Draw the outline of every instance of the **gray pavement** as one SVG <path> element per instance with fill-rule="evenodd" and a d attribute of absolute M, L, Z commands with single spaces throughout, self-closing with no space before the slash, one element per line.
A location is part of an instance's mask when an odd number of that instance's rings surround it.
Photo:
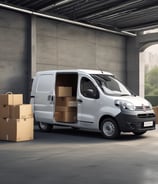
<path fill-rule="evenodd" d="M 79 184 L 84 184 L 88 183 L 93 184 L 158 184 L 158 126 L 155 131 L 150 131 L 140 137 L 136 137 L 131 134 L 122 134 L 120 138 L 116 140 L 107 140 L 103 138 L 100 133 L 73 130 L 70 128 L 61 128 L 56 127 L 54 131 L 50 133 L 44 133 L 35 128 L 35 138 L 33 141 L 14 143 L 10 142 L 0 141 L 0 184 Z"/>

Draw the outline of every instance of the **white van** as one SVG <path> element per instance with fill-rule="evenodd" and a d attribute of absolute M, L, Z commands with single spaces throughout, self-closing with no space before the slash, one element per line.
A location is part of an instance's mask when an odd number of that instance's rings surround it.
<path fill-rule="evenodd" d="M 54 125 L 68 126 L 76 129 L 80 128 L 87 129 L 99 130 L 105 138 L 115 138 L 119 136 L 121 132 L 132 132 L 136 135 L 143 135 L 146 131 L 155 129 L 155 115 L 149 102 L 142 98 L 134 95 L 120 82 L 115 78 L 113 74 L 104 71 L 92 70 L 51 70 L 49 71 L 42 71 L 37 73 L 33 81 L 31 96 L 31 103 L 33 106 L 35 121 L 38 122 L 40 129 L 46 131 L 50 131 Z"/>

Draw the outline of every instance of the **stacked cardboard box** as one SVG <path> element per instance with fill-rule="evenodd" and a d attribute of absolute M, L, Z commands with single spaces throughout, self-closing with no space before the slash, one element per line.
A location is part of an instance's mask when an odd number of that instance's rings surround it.
<path fill-rule="evenodd" d="M 153 109 L 155 113 L 156 119 L 156 124 L 158 124 L 158 106 L 154 106 Z"/>
<path fill-rule="evenodd" d="M 1 94 L 0 97 L 0 140 L 17 141 L 23 141 L 32 140 L 33 138 L 33 118 L 32 105 L 28 104 L 23 104 L 23 95 L 21 94 Z"/>
<path fill-rule="evenodd" d="M 57 89 L 56 101 L 55 110 L 55 120 L 61 122 L 72 123 L 77 121 L 77 104 L 76 97 L 73 97 L 72 94 L 72 88 L 70 87 L 58 86 Z"/>

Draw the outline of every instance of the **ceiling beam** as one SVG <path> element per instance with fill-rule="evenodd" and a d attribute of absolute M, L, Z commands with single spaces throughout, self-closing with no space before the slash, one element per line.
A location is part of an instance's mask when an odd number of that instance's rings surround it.
<path fill-rule="evenodd" d="M 77 20 L 85 19 L 83 20 L 87 19 L 91 19 L 91 18 L 93 19 L 95 17 L 101 16 L 105 14 L 113 13 L 114 11 L 116 14 L 116 11 L 121 11 L 123 9 L 127 8 L 127 7 L 132 5 L 135 4 L 140 3 L 138 2 L 142 2 L 145 0 L 134 0 L 136 1 L 129 2 L 125 2 L 120 5 L 107 9 L 108 10 L 103 9 L 102 11 L 98 10 L 98 12 L 92 13 L 91 13 L 88 15 L 79 17 Z"/>
<path fill-rule="evenodd" d="M 7 4 L 0 3 L 0 7 L 13 10 L 16 11 L 17 11 L 25 13 L 32 15 L 41 17 L 54 20 L 60 21 L 71 24 L 80 26 L 92 29 L 108 32 L 112 33 L 126 36 L 130 36 L 134 37 L 137 35 L 132 33 L 125 31 L 118 31 L 112 30 L 97 26 L 93 25 L 80 22 L 74 21 L 67 19 L 62 18 L 49 15 L 43 14 L 44 13 L 40 13 L 33 11 L 27 10 L 22 8 L 18 8 L 10 5 L 5 5 Z"/>
<path fill-rule="evenodd" d="M 125 28 L 127 27 L 124 27 L 120 30 L 124 31 L 128 31 L 126 32 L 131 31 L 140 31 L 147 30 L 151 29 L 158 28 L 158 21 L 153 21 L 155 22 L 152 22 L 144 24 L 145 23 L 137 25 L 129 27 Z"/>
<path fill-rule="evenodd" d="M 58 7 L 71 2 L 75 0 L 63 0 L 57 3 L 54 3 L 50 5 L 40 9 L 37 11 L 42 12 L 47 11 L 51 9 L 51 8 Z"/>

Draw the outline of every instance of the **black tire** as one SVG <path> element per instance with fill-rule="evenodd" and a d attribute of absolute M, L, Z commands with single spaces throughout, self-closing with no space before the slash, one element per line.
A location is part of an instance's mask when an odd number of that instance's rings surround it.
<path fill-rule="evenodd" d="M 48 132 L 49 132 L 53 129 L 53 125 L 47 123 L 39 122 L 38 121 L 38 125 L 41 131 Z"/>
<path fill-rule="evenodd" d="M 72 127 L 73 130 L 79 130 L 81 128 L 77 127 Z"/>
<path fill-rule="evenodd" d="M 119 127 L 118 126 L 115 120 L 111 118 L 104 118 L 101 123 L 101 127 L 99 128 L 101 128 L 101 132 L 103 136 L 104 137 L 109 139 L 113 139 L 119 137 L 120 133 Z"/>
<path fill-rule="evenodd" d="M 146 131 L 141 131 L 139 132 L 133 132 L 134 135 L 138 136 L 142 135 L 146 133 Z"/>

